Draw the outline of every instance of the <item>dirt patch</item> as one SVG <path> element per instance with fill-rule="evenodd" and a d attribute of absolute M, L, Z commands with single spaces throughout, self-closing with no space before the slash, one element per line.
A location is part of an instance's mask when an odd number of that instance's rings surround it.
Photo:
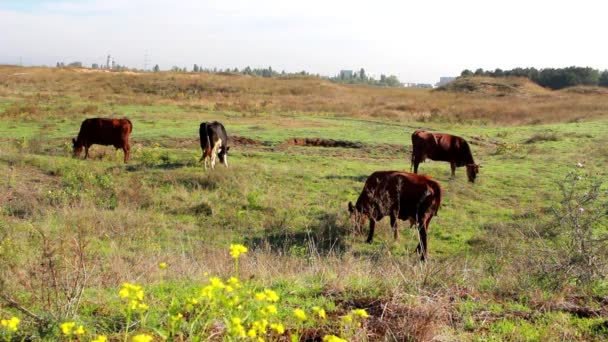
<path fill-rule="evenodd" d="M 230 136 L 229 139 L 229 145 L 251 145 L 253 146 L 270 145 L 266 142 L 250 138 L 238 136 Z"/>
<path fill-rule="evenodd" d="M 356 148 L 357 149 L 363 148 L 366 146 L 364 143 L 330 139 L 314 138 L 292 138 L 285 141 L 282 145 L 301 146 L 328 147 Z"/>

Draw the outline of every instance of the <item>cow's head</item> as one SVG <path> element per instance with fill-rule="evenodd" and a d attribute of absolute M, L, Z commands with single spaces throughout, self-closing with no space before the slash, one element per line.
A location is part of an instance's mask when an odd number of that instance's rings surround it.
<path fill-rule="evenodd" d="M 76 157 L 80 155 L 82 151 L 84 146 L 77 141 L 77 140 L 73 138 L 72 140 L 73 146 L 73 156 Z"/>
<path fill-rule="evenodd" d="M 479 172 L 479 169 L 481 166 L 477 164 L 467 164 L 466 167 L 467 176 L 469 181 L 473 183 L 475 182 L 476 177 Z"/>
<path fill-rule="evenodd" d="M 363 215 L 361 208 L 352 204 L 352 202 L 348 202 L 348 208 L 350 215 L 350 219 L 354 228 L 354 232 L 357 234 L 361 234 L 363 231 L 363 226 L 366 222 L 367 221 L 367 217 L 364 213 Z"/>
<path fill-rule="evenodd" d="M 231 148 L 229 147 L 224 147 L 226 148 L 221 148 L 218 154 L 218 155 L 220 162 L 221 163 L 225 163 L 225 160 L 228 153 L 228 150 Z"/>

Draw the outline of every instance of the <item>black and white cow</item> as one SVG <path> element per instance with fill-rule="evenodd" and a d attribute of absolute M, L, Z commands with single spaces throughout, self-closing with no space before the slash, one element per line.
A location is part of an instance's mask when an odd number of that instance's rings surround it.
<path fill-rule="evenodd" d="M 216 160 L 216 155 L 219 156 L 220 162 L 224 164 L 227 168 L 228 164 L 227 159 L 227 153 L 229 149 L 228 144 L 228 137 L 225 128 L 220 122 L 215 121 L 213 122 L 204 122 L 200 124 L 199 133 L 200 139 L 200 143 L 203 153 L 201 160 L 204 160 L 204 166 L 206 170 L 208 166 L 209 161 L 212 169 L 214 169 Z"/>

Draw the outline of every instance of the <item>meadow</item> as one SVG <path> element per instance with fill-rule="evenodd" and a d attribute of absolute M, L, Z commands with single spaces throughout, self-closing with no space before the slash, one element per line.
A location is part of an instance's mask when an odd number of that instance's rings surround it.
<path fill-rule="evenodd" d="M 498 86 L 480 78 L 466 87 L 441 91 L 338 85 L 312 77 L 267 79 L 225 74 L 98 72 L 83 69 L 27 68 L 3 66 L 0 71 L 0 317 L 8 320 L 0 329 L 0 339 L 91 341 L 101 335 L 119 341 L 147 335 L 156 340 L 320 340 L 332 334 L 352 341 L 604 340 L 608 338 L 607 219 L 608 134 L 608 96 L 592 91 L 549 91 L 515 78 Z M 435 178 L 443 187 L 443 205 L 429 227 L 429 261 L 421 264 L 416 256 L 417 232 L 400 221 L 401 238 L 394 242 L 387 218 L 377 226 L 374 244 L 365 244 L 365 232 L 354 232 L 346 204 L 356 200 L 368 175 L 377 170 L 410 170 L 411 133 L 417 128 L 452 133 L 467 138 L 482 169 L 475 184 L 467 183 L 464 169 L 457 170 L 455 179 L 450 179 L 449 164 L 429 161 L 420 165 L 420 172 Z M 131 161 L 122 164 L 122 151 L 94 144 L 89 160 L 71 157 L 71 142 L 85 117 L 129 117 L 133 124 Z M 220 120 L 231 138 L 228 168 L 204 171 L 198 139 L 199 123 Z M 348 143 L 341 147 L 303 146 L 301 138 L 333 139 Z M 255 336 L 242 336 L 233 318 L 238 316 L 246 330 L 267 319 L 267 326 Z M 249 249 L 236 259 L 228 251 L 234 243 Z M 9 317 L 20 318 L 18 330 L 8 329 Z M 270 320 L 266 304 L 278 307 Z M 242 305 L 232 303 L 236 295 L 225 288 L 231 285 Z M 307 319 L 294 312 L 297 308 L 306 313 Z"/>

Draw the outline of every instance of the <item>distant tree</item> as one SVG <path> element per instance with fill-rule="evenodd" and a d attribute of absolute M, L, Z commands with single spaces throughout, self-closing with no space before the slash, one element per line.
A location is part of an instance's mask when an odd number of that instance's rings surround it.
<path fill-rule="evenodd" d="M 473 72 L 471 70 L 467 69 L 466 69 L 462 71 L 460 76 L 465 77 L 473 75 Z"/>
<path fill-rule="evenodd" d="M 608 87 L 608 70 L 606 70 L 601 73 L 601 74 L 598 81 L 598 85 L 604 87 Z"/>
<path fill-rule="evenodd" d="M 196 64 L 194 64 L 193 68 L 193 72 L 199 72 L 199 66 Z"/>
<path fill-rule="evenodd" d="M 239 70 L 236 66 L 233 70 L 234 73 L 239 73 Z"/>
<path fill-rule="evenodd" d="M 91 67 L 93 69 L 98 69 L 99 67 L 100 66 L 96 63 L 93 63 Z"/>
<path fill-rule="evenodd" d="M 366 80 L 367 78 L 367 76 L 365 72 L 364 68 L 361 68 L 359 72 L 359 78 L 362 80 Z"/>
<path fill-rule="evenodd" d="M 475 72 L 474 74 L 477 76 L 485 75 L 484 74 L 484 70 L 482 68 L 478 68 Z"/>
<path fill-rule="evenodd" d="M 244 69 L 243 70 L 243 74 L 250 75 L 254 74 L 252 73 L 252 69 L 248 66 Z"/>
<path fill-rule="evenodd" d="M 496 77 L 503 77 L 504 75 L 504 71 L 502 69 L 498 68 L 497 67 L 493 73 L 493 76 Z"/>
<path fill-rule="evenodd" d="M 157 64 L 153 67 L 153 71 L 155 72 L 159 72 L 160 70 L 159 65 Z"/>

